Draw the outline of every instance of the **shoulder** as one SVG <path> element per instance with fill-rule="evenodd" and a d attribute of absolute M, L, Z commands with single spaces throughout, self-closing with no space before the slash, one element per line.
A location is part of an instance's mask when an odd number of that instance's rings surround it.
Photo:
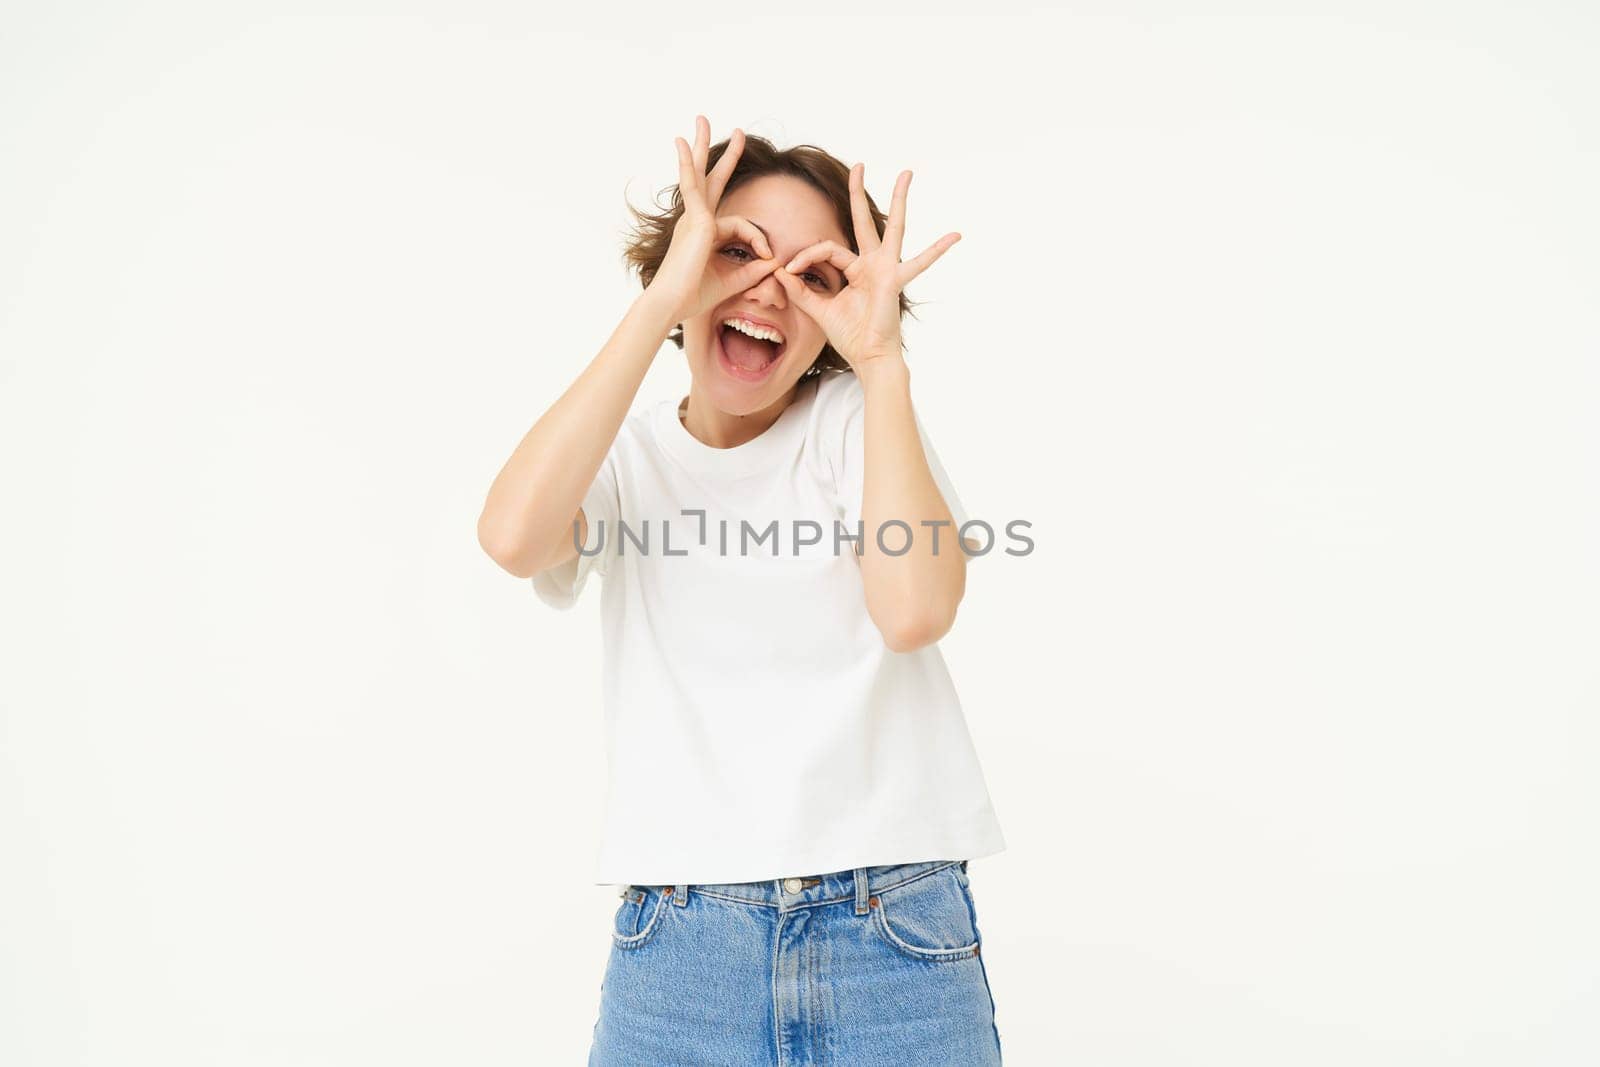
<path fill-rule="evenodd" d="M 676 402 L 670 399 L 663 399 L 634 407 L 625 418 L 619 430 L 619 437 L 626 435 L 632 438 L 647 438 L 651 437 L 657 424 L 668 415 L 676 417 Z"/>
<path fill-rule="evenodd" d="M 818 381 L 813 416 L 818 429 L 823 432 L 828 440 L 836 440 L 852 415 L 864 410 L 864 394 L 860 381 L 853 372 L 827 372 Z"/>
<path fill-rule="evenodd" d="M 860 414 L 864 409 L 864 395 L 859 381 L 853 372 L 830 371 L 821 375 L 816 383 L 816 392 L 808 418 L 806 453 L 817 477 L 826 483 L 837 486 L 849 466 L 850 440 L 853 432 L 859 442 L 862 423 Z"/>
<path fill-rule="evenodd" d="M 822 374 L 818 386 L 818 403 L 826 401 L 836 403 L 845 398 L 859 398 L 863 395 L 861 383 L 853 371 L 830 371 Z"/>
<path fill-rule="evenodd" d="M 631 409 L 620 426 L 613 442 L 613 449 L 654 449 L 659 447 L 659 436 L 665 419 L 669 416 L 676 418 L 675 402 L 669 398 L 639 405 Z"/>
<path fill-rule="evenodd" d="M 629 410 L 607 449 L 597 476 L 610 479 L 613 484 L 633 483 L 640 480 L 639 472 L 649 469 L 655 462 L 655 457 L 663 451 L 659 434 L 659 427 L 665 409 L 672 401 L 642 404 Z"/>

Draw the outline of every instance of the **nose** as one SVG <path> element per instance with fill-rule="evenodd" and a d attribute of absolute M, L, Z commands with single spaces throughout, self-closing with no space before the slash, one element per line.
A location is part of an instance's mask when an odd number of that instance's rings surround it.
<path fill-rule="evenodd" d="M 762 276 L 756 284 L 746 291 L 747 297 L 760 303 L 767 304 L 779 309 L 786 307 L 786 293 L 781 284 L 776 279 L 774 273 L 770 272 Z"/>

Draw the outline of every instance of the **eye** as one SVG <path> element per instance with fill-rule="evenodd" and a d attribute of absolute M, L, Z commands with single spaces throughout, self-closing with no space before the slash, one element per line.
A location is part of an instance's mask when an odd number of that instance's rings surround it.
<path fill-rule="evenodd" d="M 742 263 L 755 259 L 744 244 L 735 243 L 724 247 L 720 253 L 738 262 Z M 800 277 L 810 280 L 810 284 L 818 286 L 825 291 L 832 291 L 832 285 L 826 277 L 814 271 L 807 271 Z"/>

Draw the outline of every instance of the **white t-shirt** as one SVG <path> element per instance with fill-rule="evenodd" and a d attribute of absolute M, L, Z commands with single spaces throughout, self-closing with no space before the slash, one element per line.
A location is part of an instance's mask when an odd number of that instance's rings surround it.
<path fill-rule="evenodd" d="M 954 686 L 936 643 L 904 654 L 889 650 L 868 614 L 856 546 L 842 537 L 835 553 L 836 519 L 851 534 L 862 524 L 864 393 L 856 376 L 846 371 L 806 382 L 772 427 L 739 447 L 718 449 L 697 440 L 679 420 L 677 401 L 665 400 L 629 412 L 582 503 L 588 524 L 587 553 L 530 579 L 541 600 L 560 609 L 573 606 L 591 572 L 602 574 L 602 688 L 609 781 L 595 884 L 667 884 L 757 881 L 932 859 L 972 859 L 1006 848 Z M 928 464 L 957 525 L 939 528 L 938 551 L 960 551 L 954 532 L 968 519 L 918 419 Z M 904 544 L 905 530 L 890 525 L 882 538 L 891 551 Z M 915 537 L 929 537 L 935 528 L 911 523 Z"/>

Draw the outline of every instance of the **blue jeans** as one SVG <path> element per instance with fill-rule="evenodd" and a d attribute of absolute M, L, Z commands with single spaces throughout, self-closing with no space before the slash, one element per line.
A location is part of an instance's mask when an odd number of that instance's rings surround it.
<path fill-rule="evenodd" d="M 800 1067 L 932 1064 L 980 1067 L 1001 1063 L 1000 1045 L 965 860 L 935 860 L 759 882 L 625 887 L 614 921 L 589 1067 Z"/>

